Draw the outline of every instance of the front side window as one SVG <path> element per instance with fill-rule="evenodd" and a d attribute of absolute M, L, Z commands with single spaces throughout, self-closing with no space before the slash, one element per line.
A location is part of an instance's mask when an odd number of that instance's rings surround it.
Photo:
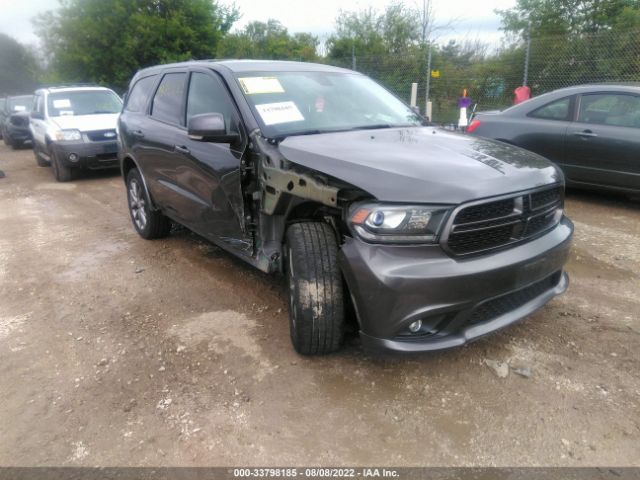
<path fill-rule="evenodd" d="M 120 112 L 122 105 L 120 98 L 113 92 L 109 90 L 80 90 L 49 93 L 47 100 L 47 108 L 49 117 L 72 116 L 94 115 L 105 114 L 116 114 Z"/>
<path fill-rule="evenodd" d="M 535 110 L 528 115 L 535 118 L 553 120 L 570 120 L 571 106 L 571 97 L 567 97 L 562 99 L 554 101 Z"/>
<path fill-rule="evenodd" d="M 143 112 L 152 93 L 152 89 L 157 75 L 152 75 L 138 80 L 131 90 L 128 96 L 125 109 L 132 112 Z"/>
<path fill-rule="evenodd" d="M 242 72 L 235 75 L 245 97 L 251 106 L 265 134 L 272 137 L 318 132 L 339 131 L 373 128 L 417 126 L 421 124 L 421 118 L 397 98 L 371 79 L 360 74 L 332 72 Z"/>
<path fill-rule="evenodd" d="M 163 78 L 155 94 L 152 105 L 151 116 L 156 119 L 165 122 L 179 125 L 183 123 L 183 116 L 182 112 L 183 100 L 186 76 L 186 73 L 167 73 Z"/>
<path fill-rule="evenodd" d="M 228 93 L 221 81 L 204 73 L 194 72 L 191 76 L 189 84 L 186 115 L 188 120 L 195 115 L 209 113 L 219 113 L 223 115 L 228 133 L 233 129 L 229 128 L 234 124 L 233 117 L 234 107 Z"/>
<path fill-rule="evenodd" d="M 9 114 L 10 113 L 25 111 L 31 111 L 33 107 L 33 96 L 21 96 L 17 97 L 12 97 L 7 100 Z"/>
<path fill-rule="evenodd" d="M 578 121 L 584 123 L 640 128 L 640 97 L 634 95 L 624 94 L 590 94 L 588 95 L 583 95 L 580 102 Z"/>

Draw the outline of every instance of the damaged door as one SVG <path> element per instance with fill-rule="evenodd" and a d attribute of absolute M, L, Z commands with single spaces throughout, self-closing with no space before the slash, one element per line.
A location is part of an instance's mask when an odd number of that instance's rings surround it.
<path fill-rule="evenodd" d="M 174 146 L 175 156 L 175 181 L 189 207 L 182 210 L 182 221 L 191 229 L 214 241 L 218 240 L 248 255 L 253 253 L 251 236 L 244 227 L 244 212 L 241 188 L 241 177 L 240 164 L 246 140 L 237 145 L 204 142 L 190 139 L 185 130 Z M 240 117 L 222 80 L 212 71 L 205 69 L 190 72 L 186 102 L 186 125 L 192 116 L 209 113 L 219 113 L 223 115 L 228 133 L 240 133 Z"/>

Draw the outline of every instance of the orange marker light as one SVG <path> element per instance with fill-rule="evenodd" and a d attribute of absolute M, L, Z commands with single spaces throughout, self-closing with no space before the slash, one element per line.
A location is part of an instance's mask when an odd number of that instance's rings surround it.
<path fill-rule="evenodd" d="M 351 219 L 352 223 L 357 224 L 361 224 L 365 222 L 370 213 L 370 211 L 371 210 L 362 208 L 358 210 L 352 215 Z"/>

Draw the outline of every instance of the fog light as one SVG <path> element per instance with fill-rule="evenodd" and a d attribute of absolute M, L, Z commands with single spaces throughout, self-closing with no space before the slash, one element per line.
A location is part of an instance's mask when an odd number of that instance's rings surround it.
<path fill-rule="evenodd" d="M 68 157 L 71 162 L 75 162 L 78 161 L 78 155 L 74 153 L 70 153 Z"/>
<path fill-rule="evenodd" d="M 416 333 L 419 332 L 422 326 L 422 322 L 421 320 L 417 320 L 409 325 L 409 329 L 412 333 Z"/>

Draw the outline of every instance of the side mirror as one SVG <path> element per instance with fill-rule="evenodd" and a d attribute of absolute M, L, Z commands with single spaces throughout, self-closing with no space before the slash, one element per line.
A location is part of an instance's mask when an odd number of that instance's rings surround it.
<path fill-rule="evenodd" d="M 44 116 L 41 112 L 33 111 L 30 114 L 31 119 L 44 120 Z"/>
<path fill-rule="evenodd" d="M 208 113 L 193 116 L 189 119 L 187 127 L 189 137 L 193 140 L 216 143 L 234 143 L 239 139 L 239 135 L 235 133 L 228 134 L 226 130 L 225 121 L 223 115 L 219 113 Z"/>

